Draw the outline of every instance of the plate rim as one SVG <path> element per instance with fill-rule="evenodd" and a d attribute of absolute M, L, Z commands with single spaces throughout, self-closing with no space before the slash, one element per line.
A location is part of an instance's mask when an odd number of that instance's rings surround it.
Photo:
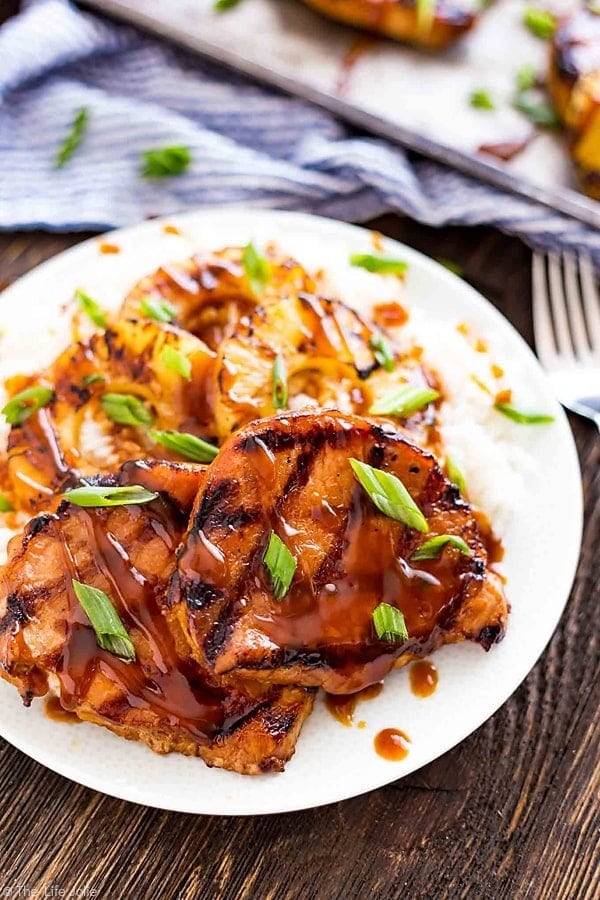
<path fill-rule="evenodd" d="M 374 777 L 354 790 L 333 791 L 321 801 L 287 803 L 277 808 L 246 808 L 243 804 L 225 809 L 199 809 L 197 804 L 169 803 L 164 796 L 157 799 L 142 796 L 135 783 L 112 785 L 103 777 L 82 777 L 76 770 L 76 764 L 45 751 L 45 747 L 32 746 L 15 734 L 0 719 L 0 736 L 36 762 L 73 782 L 121 800 L 152 808 L 197 815 L 237 816 L 279 814 L 324 806 L 362 795 L 402 779 L 447 753 L 480 728 L 506 703 L 538 663 L 554 634 L 568 602 L 579 562 L 584 522 L 583 489 L 580 464 L 575 442 L 566 414 L 552 393 L 546 375 L 531 348 L 510 321 L 489 301 L 472 286 L 427 255 L 398 240 L 382 235 L 382 245 L 386 250 L 399 251 L 418 263 L 425 272 L 440 283 L 447 282 L 462 291 L 485 314 L 502 323 L 501 327 L 519 344 L 522 355 L 543 377 L 564 450 L 570 454 L 572 467 L 569 474 L 576 487 L 571 514 L 574 526 L 566 560 L 561 560 L 565 597 L 544 638 L 543 643 L 525 672 L 508 679 L 508 689 L 502 692 L 504 699 L 493 704 L 476 724 L 469 723 L 459 736 L 441 750 L 435 750 L 418 768 L 398 774 L 391 770 L 389 776 Z M 263 220 L 273 223 L 276 218 L 300 227 L 314 222 L 319 227 L 349 238 L 372 234 L 372 229 L 313 214 L 277 209 L 254 209 L 246 204 L 235 203 L 217 211 L 211 207 L 200 207 L 194 210 L 163 216 L 95 235 L 49 258 L 19 278 L 0 293 L 2 301 L 26 287 L 29 280 L 35 280 L 46 272 L 97 246 L 104 236 L 136 235 L 170 223 L 185 230 L 186 222 L 208 217 L 226 219 L 237 213 L 249 220 Z M 285 232 L 282 228 L 278 241 L 285 244 Z"/>

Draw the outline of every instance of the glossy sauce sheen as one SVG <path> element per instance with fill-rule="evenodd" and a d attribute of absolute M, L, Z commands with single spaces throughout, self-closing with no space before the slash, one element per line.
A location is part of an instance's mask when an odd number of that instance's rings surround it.
<path fill-rule="evenodd" d="M 381 693 L 383 689 L 383 684 L 376 683 L 352 694 L 346 695 L 325 694 L 325 704 L 328 711 L 335 719 L 345 726 L 349 727 L 354 724 L 354 716 L 358 703 L 367 700 L 373 699 Z"/>
<path fill-rule="evenodd" d="M 424 698 L 431 696 L 437 688 L 438 682 L 438 673 L 434 664 L 427 660 L 414 662 L 410 667 L 409 672 L 409 680 L 412 693 L 417 697 Z"/>
<path fill-rule="evenodd" d="M 388 761 L 400 761 L 404 759 L 408 756 L 410 749 L 410 739 L 406 733 L 396 728 L 386 728 L 377 733 L 374 739 L 374 745 L 377 754 Z"/>

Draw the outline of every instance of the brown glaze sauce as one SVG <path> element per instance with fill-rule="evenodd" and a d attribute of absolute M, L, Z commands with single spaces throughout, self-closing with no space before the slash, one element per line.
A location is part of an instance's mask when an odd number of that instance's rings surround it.
<path fill-rule="evenodd" d="M 364 56 L 377 44 L 377 40 L 371 36 L 360 36 L 352 41 L 342 58 L 340 68 L 335 86 L 335 91 L 339 97 L 345 96 L 349 88 L 351 79 L 355 68 Z"/>
<path fill-rule="evenodd" d="M 77 724 L 81 721 L 75 713 L 65 709 L 58 696 L 52 695 L 45 697 L 44 710 L 47 717 L 55 721 L 59 721 L 71 724 Z"/>
<path fill-rule="evenodd" d="M 436 691 L 438 683 L 438 674 L 436 666 L 431 662 L 427 660 L 419 660 L 411 665 L 409 671 L 409 680 L 412 693 L 417 697 L 424 698 L 431 696 Z"/>
<path fill-rule="evenodd" d="M 509 141 L 510 140 L 480 145 L 477 149 L 477 152 L 493 156 L 501 161 L 506 162 L 510 161 L 525 150 L 536 136 L 536 131 L 531 131 L 525 138 Z"/>
<path fill-rule="evenodd" d="M 325 704 L 328 711 L 334 718 L 344 726 L 351 727 L 354 723 L 354 716 L 358 703 L 364 701 L 373 699 L 381 693 L 383 689 L 383 683 L 376 683 L 366 687 L 361 690 L 349 695 L 325 694 Z M 359 723 L 358 727 L 365 727 Z"/>
<path fill-rule="evenodd" d="M 399 327 L 405 324 L 409 320 L 409 315 L 406 309 L 399 303 L 395 301 L 389 301 L 391 302 L 379 303 L 374 306 L 372 314 L 375 322 L 382 328 Z"/>
<path fill-rule="evenodd" d="M 395 728 L 387 728 L 378 732 L 374 739 L 374 744 L 376 753 L 383 758 L 389 761 L 402 761 L 407 757 L 410 751 L 410 745 L 411 741 L 408 735 L 399 729 Z"/>

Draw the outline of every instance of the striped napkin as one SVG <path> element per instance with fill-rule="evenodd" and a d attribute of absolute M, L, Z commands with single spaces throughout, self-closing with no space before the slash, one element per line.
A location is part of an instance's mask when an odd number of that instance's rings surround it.
<path fill-rule="evenodd" d="M 534 247 L 550 249 L 588 248 L 600 269 L 600 234 L 572 219 L 469 178 L 433 162 L 416 158 L 385 141 L 359 135 L 318 108 L 259 86 L 184 51 L 75 8 L 68 0 L 24 0 L 21 13 L 0 27 L 0 229 L 44 227 L 55 230 L 101 230 L 200 206 L 234 203 L 307 211 L 352 221 L 363 221 L 387 211 L 401 212 L 432 226 L 489 224 L 519 236 Z M 140 158 L 143 151 L 167 145 L 186 145 L 194 158 L 184 175 L 152 181 L 141 176 Z M 80 107 L 89 109 L 88 127 L 80 146 L 63 169 L 53 168 L 56 151 Z"/>

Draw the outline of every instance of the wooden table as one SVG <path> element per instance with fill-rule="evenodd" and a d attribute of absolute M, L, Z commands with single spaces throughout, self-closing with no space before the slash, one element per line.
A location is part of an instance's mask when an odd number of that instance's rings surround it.
<path fill-rule="evenodd" d="M 600 871 L 597 854 L 600 819 L 598 763 L 600 757 L 598 620 L 600 604 L 600 511 L 599 442 L 593 426 L 575 418 L 571 419 L 581 459 L 586 497 L 586 532 L 579 570 L 569 605 L 547 651 L 522 686 L 497 714 L 461 745 L 419 772 L 365 796 L 312 811 L 258 818 L 211 818 L 162 812 L 115 800 L 74 784 L 32 762 L 5 742 L 0 742 L 0 896 L 80 896 L 150 898 L 340 898 L 512 898 L 574 899 L 600 897 Z M 500 309 L 530 342 L 530 253 L 521 243 L 487 229 L 447 229 L 440 232 L 387 216 L 376 227 L 436 257 L 448 258 L 463 266 L 465 277 Z M 20 234 L 0 236 L 0 288 L 38 263 L 82 239 L 81 235 Z"/>

